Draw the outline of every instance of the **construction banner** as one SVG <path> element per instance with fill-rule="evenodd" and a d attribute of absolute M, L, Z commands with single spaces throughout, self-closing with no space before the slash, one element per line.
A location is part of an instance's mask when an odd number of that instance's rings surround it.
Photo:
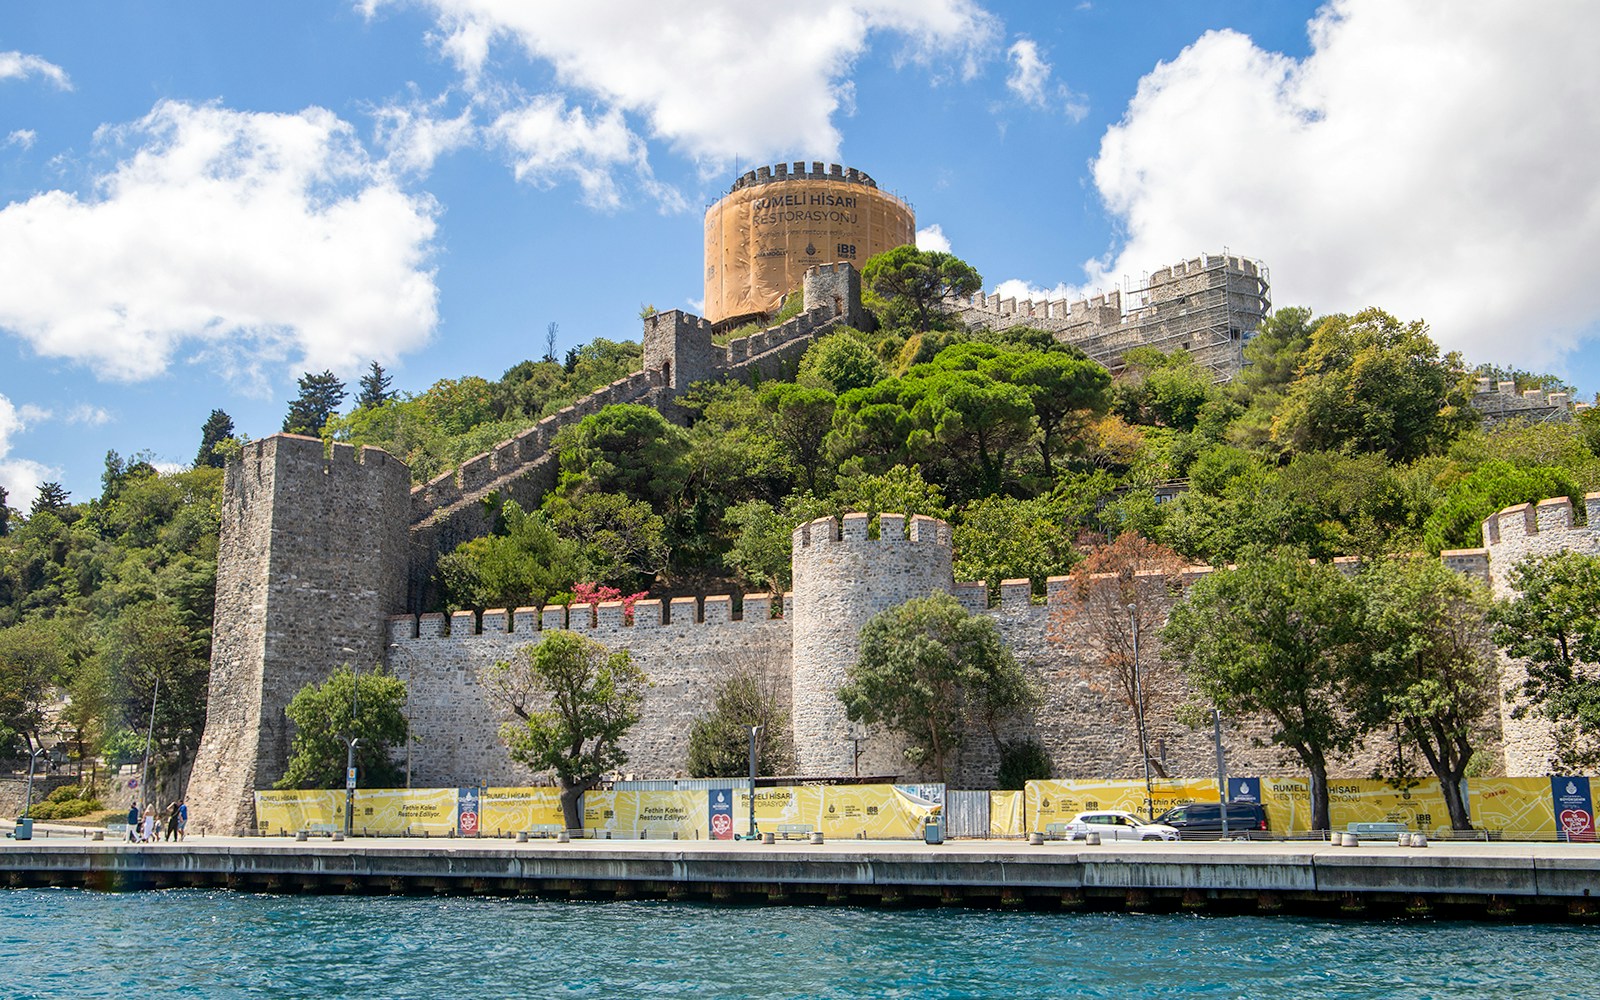
<path fill-rule="evenodd" d="M 302 831 L 331 832 L 336 829 L 343 831 L 344 818 L 345 790 L 309 790 L 259 791 L 255 792 L 257 832 L 261 835 L 287 836 Z"/>
<path fill-rule="evenodd" d="M 651 839 L 709 839 L 708 791 L 704 790 L 679 791 L 661 790 L 657 791 L 589 791 L 583 796 L 583 829 L 598 832 L 643 835 Z"/>
<path fill-rule="evenodd" d="M 482 836 L 502 836 L 524 831 L 548 832 L 565 828 L 560 802 L 560 790 L 552 787 L 491 787 L 483 790 L 480 800 L 480 827 Z"/>
<path fill-rule="evenodd" d="M 1022 837 L 1027 832 L 1024 826 L 1024 809 L 1025 793 L 1021 791 L 991 791 L 989 795 L 990 801 L 990 825 L 989 836 L 999 838 Z"/>
<path fill-rule="evenodd" d="M 1217 782 L 1207 779 L 1153 779 L 1148 792 L 1144 781 L 1136 779 L 1101 779 L 1097 780 L 1056 780 L 1027 782 L 1024 790 L 1027 828 L 1031 831 L 1045 831 L 1050 824 L 1070 822 L 1081 811 L 1118 810 L 1149 819 L 1175 806 L 1201 801 L 1218 802 L 1220 797 Z"/>
<path fill-rule="evenodd" d="M 450 836 L 457 830 L 458 790 L 454 788 L 438 789 L 358 789 L 355 794 L 354 831 L 363 835 L 380 836 Z"/>
<path fill-rule="evenodd" d="M 830 839 L 921 839 L 927 818 L 942 811 L 942 785 L 936 801 L 928 786 L 839 785 L 760 788 L 756 790 L 756 823 L 761 832 L 783 833 L 782 826 L 810 828 Z M 750 800 L 748 790 L 737 791 L 732 811 L 736 830 L 748 832 Z"/>

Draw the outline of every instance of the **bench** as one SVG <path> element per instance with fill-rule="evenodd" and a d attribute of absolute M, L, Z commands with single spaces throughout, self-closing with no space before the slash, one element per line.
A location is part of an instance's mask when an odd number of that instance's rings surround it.
<path fill-rule="evenodd" d="M 1362 838 L 1383 839 L 1398 839 L 1399 834 L 1408 832 L 1407 824 L 1390 822 L 1355 822 L 1347 824 L 1347 832 Z"/>
<path fill-rule="evenodd" d="M 814 831 L 813 825 L 806 823 L 796 824 L 779 824 L 776 829 L 777 836 L 786 840 L 793 836 L 803 838 L 809 838 Z"/>
<path fill-rule="evenodd" d="M 1047 839 L 1063 840 L 1071 838 L 1070 823 L 1047 823 L 1044 834 Z"/>
<path fill-rule="evenodd" d="M 336 832 L 343 833 L 343 824 L 317 823 L 305 824 L 304 830 L 310 835 L 321 836 L 331 836 Z"/>
<path fill-rule="evenodd" d="M 530 838 L 536 837 L 543 838 L 553 838 L 559 835 L 565 828 L 562 824 L 536 824 L 528 827 L 526 832 Z"/>

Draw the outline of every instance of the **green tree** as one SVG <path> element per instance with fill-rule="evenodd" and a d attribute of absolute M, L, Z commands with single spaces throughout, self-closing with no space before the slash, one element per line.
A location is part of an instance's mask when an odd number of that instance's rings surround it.
<path fill-rule="evenodd" d="M 1585 769 L 1600 764 L 1600 643 L 1600 556 L 1568 551 L 1525 559 L 1512 570 L 1511 583 L 1517 596 L 1496 606 L 1494 639 L 1507 654 L 1526 661 L 1526 679 L 1514 693 L 1519 703 L 1513 711 L 1516 718 L 1534 712 L 1553 722 L 1560 765 Z"/>
<path fill-rule="evenodd" d="M 322 429 L 347 396 L 345 384 L 328 369 L 320 373 L 304 373 L 298 380 L 299 395 L 292 401 L 282 426 L 283 432 L 315 437 L 321 435 Z"/>
<path fill-rule="evenodd" d="M 392 380 L 379 363 L 375 360 L 370 363 L 369 369 L 359 380 L 359 392 L 356 402 L 358 408 L 367 408 L 379 406 L 393 398 L 390 388 Z"/>
<path fill-rule="evenodd" d="M 554 595 L 568 590 L 584 570 L 579 543 L 560 536 L 543 511 L 526 512 L 514 501 L 506 501 L 499 514 L 502 532 L 467 541 L 439 560 L 439 573 L 450 609 L 478 609 L 541 606 Z"/>
<path fill-rule="evenodd" d="M 1364 626 L 1371 653 L 1353 686 L 1357 709 L 1371 725 L 1398 725 L 1423 756 L 1439 781 L 1454 830 L 1472 829 L 1461 785 L 1476 749 L 1488 735 L 1487 719 L 1495 706 L 1496 666 L 1488 616 L 1489 598 L 1483 585 L 1428 558 L 1374 560 L 1356 579 L 1365 601 Z M 1397 783 L 1409 776 L 1396 773 Z"/>
<path fill-rule="evenodd" d="M 1139 347 L 1126 352 L 1124 372 L 1116 388 L 1115 411 L 1131 423 L 1155 425 L 1183 430 L 1195 429 L 1206 404 L 1219 398 L 1212 371 L 1196 364 L 1188 351 L 1178 350 L 1166 355 L 1154 347 Z"/>
<path fill-rule="evenodd" d="M 9 496 L 6 487 L 0 486 L 0 538 L 9 535 L 11 510 L 8 505 Z"/>
<path fill-rule="evenodd" d="M 1035 703 L 1038 697 L 989 617 L 969 614 L 951 594 L 935 593 L 926 598 L 917 598 L 873 616 L 861 630 L 859 660 L 847 670 L 848 681 L 838 692 L 850 720 L 871 724 L 881 722 L 905 737 L 907 761 L 929 769 L 940 782 L 946 780 L 948 760 L 978 726 L 986 729 L 1000 751 L 999 725 L 1002 719 Z"/>
<path fill-rule="evenodd" d="M 58 481 L 40 483 L 30 510 L 30 517 L 42 514 L 52 514 L 65 519 L 71 514 L 71 506 L 68 493 Z"/>
<path fill-rule="evenodd" d="M 967 507 L 954 531 L 955 573 L 958 580 L 987 580 L 991 593 L 998 593 L 1001 580 L 1028 579 L 1041 589 L 1047 576 L 1066 574 L 1078 557 L 1073 544 L 1093 510 L 1063 494 L 1026 500 L 1005 496 L 990 496 L 975 501 Z"/>
<path fill-rule="evenodd" d="M 610 405 L 559 432 L 554 445 L 560 456 L 563 491 L 586 490 L 614 493 L 664 509 L 682 493 L 691 472 L 688 460 L 690 444 L 686 431 L 669 423 L 658 410 L 641 404 Z"/>
<path fill-rule="evenodd" d="M 407 689 L 404 681 L 384 672 L 380 665 L 370 672 L 357 675 L 348 664 L 342 664 L 322 684 L 309 683 L 296 693 L 285 710 L 295 728 L 286 773 L 276 782 L 276 788 L 343 788 L 348 748 L 346 740 L 353 735 L 358 741 L 355 754 L 359 784 L 371 788 L 396 787 L 405 775 L 391 760 L 391 749 L 407 739 Z"/>
<path fill-rule="evenodd" d="M 666 566 L 670 552 L 664 521 L 648 504 L 617 493 L 585 492 L 573 497 L 557 495 L 547 501 L 545 510 L 558 534 L 578 544 L 583 577 L 631 591 L 645 588 Z"/>
<path fill-rule="evenodd" d="M 854 331 L 847 330 L 830 334 L 813 343 L 806 351 L 800 363 L 797 381 L 802 386 L 814 389 L 822 389 L 835 394 L 873 385 L 887 375 L 885 367 Z"/>
<path fill-rule="evenodd" d="M 45 727 L 49 691 L 63 676 L 68 665 L 67 653 L 57 623 L 33 619 L 0 630 L 0 755 L 6 754 L 19 738 L 29 752 L 41 746 L 40 737 Z"/>
<path fill-rule="evenodd" d="M 567 829 L 582 829 L 581 795 L 628 760 L 620 742 L 637 722 L 647 680 L 626 649 L 612 652 L 596 640 L 567 631 L 554 631 L 537 644 L 521 648 L 511 660 L 498 662 L 486 672 L 485 682 L 495 698 L 522 721 L 505 725 L 501 732 L 513 759 L 537 771 L 553 771 L 560 786 L 563 814 Z"/>
<path fill-rule="evenodd" d="M 137 731 L 149 725 L 152 702 L 155 706 L 152 760 L 167 759 L 178 772 L 197 750 L 205 722 L 209 675 L 209 630 L 197 630 L 187 626 L 179 609 L 167 601 L 153 600 L 129 606 L 107 623 L 100 656 L 105 669 L 115 723 Z"/>
<path fill-rule="evenodd" d="M 824 444 L 831 427 L 837 401 L 835 393 L 827 389 L 809 387 L 792 383 L 773 382 L 763 385 L 761 392 L 761 403 L 773 414 L 775 434 L 786 450 L 790 462 L 803 476 L 803 489 L 815 493 L 825 480 L 822 475 L 826 454 Z"/>
<path fill-rule="evenodd" d="M 915 246 L 906 245 L 872 256 L 862 266 L 863 285 L 887 304 L 888 320 L 892 326 L 913 324 L 918 331 L 932 328 L 934 310 L 948 297 L 969 297 L 982 287 L 981 275 L 967 263 L 949 253 L 918 250 Z"/>
<path fill-rule="evenodd" d="M 235 428 L 232 418 L 222 409 L 213 409 L 202 428 L 202 438 L 194 464 L 197 467 L 224 468 L 225 458 L 215 450 L 217 445 L 233 437 Z"/>
<path fill-rule="evenodd" d="M 1439 451 L 1476 420 L 1456 357 L 1441 358 L 1422 320 L 1404 323 L 1380 309 L 1368 309 L 1352 317 L 1336 315 L 1322 321 L 1313 334 L 1296 380 L 1290 387 L 1273 424 L 1272 436 L 1280 445 L 1297 451 L 1322 450 L 1376 451 L 1395 461 L 1407 461 Z"/>
<path fill-rule="evenodd" d="M 775 690 L 751 669 L 738 669 L 719 680 L 714 687 L 712 709 L 691 724 L 685 768 L 692 777 L 736 777 L 748 774 L 750 730 L 754 725 L 762 727 L 756 741 L 757 772 L 766 776 L 793 773 L 795 759 L 789 713 L 784 710 Z"/>
<path fill-rule="evenodd" d="M 1010 365 L 1006 379 L 1023 389 L 1029 397 L 1039 434 L 1039 450 L 1046 479 L 1054 479 L 1053 457 L 1061 450 L 1063 443 L 1079 434 L 1089 421 L 1104 414 L 1110 403 L 1110 374 L 1103 366 L 1075 353 L 1051 351 L 1023 354 Z"/>
<path fill-rule="evenodd" d="M 764 500 L 751 500 L 730 508 L 726 513 L 726 523 L 736 531 L 731 548 L 723 558 L 725 565 L 748 587 L 758 591 L 781 593 L 789 589 L 791 573 L 791 534 L 796 524 Z"/>
<path fill-rule="evenodd" d="M 1428 550 L 1435 553 L 1448 548 L 1476 547 L 1482 545 L 1482 520 L 1510 506 L 1562 495 L 1572 497 L 1582 495 L 1569 470 L 1559 467 L 1520 465 L 1498 459 L 1489 459 L 1456 482 L 1429 514 L 1423 528 L 1423 541 Z"/>
<path fill-rule="evenodd" d="M 1364 724 L 1353 712 L 1352 683 L 1360 671 L 1363 648 L 1362 601 L 1355 584 L 1329 564 L 1310 562 L 1298 551 L 1283 550 L 1202 576 L 1173 610 L 1161 636 L 1167 655 L 1181 663 L 1199 695 L 1227 715 L 1265 714 L 1271 726 L 1270 742 L 1295 755 L 1309 774 L 1313 830 L 1329 830 L 1328 755 L 1352 750 L 1366 733 Z"/>

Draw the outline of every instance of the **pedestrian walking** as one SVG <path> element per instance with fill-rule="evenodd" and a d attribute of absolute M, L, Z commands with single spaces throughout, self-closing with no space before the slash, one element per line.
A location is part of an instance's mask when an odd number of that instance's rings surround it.
<path fill-rule="evenodd" d="M 188 816 L 187 804 L 185 800 L 180 800 L 178 807 L 178 813 L 177 834 L 180 841 L 185 838 L 185 834 Z"/>
<path fill-rule="evenodd" d="M 143 815 L 141 837 L 142 843 L 153 843 L 156 837 L 156 827 L 155 810 L 151 809 L 147 809 Z"/>
<path fill-rule="evenodd" d="M 178 826 L 179 804 L 175 801 L 169 804 L 166 823 L 165 840 L 170 842 L 178 839 Z"/>
<path fill-rule="evenodd" d="M 130 804 L 130 806 L 127 816 L 127 838 L 129 842 L 137 842 L 139 831 L 140 815 L 137 803 Z"/>

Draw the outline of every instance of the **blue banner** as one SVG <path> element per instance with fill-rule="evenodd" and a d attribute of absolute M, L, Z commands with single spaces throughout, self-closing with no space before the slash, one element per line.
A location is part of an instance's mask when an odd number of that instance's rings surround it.
<path fill-rule="evenodd" d="M 1589 778 L 1581 776 L 1553 776 L 1551 780 L 1553 803 L 1558 840 L 1593 842 L 1596 838 L 1595 817 Z"/>
<path fill-rule="evenodd" d="M 480 827 L 480 789 L 476 787 L 458 788 L 457 807 L 457 834 L 464 837 L 475 837 L 479 835 Z"/>
<path fill-rule="evenodd" d="M 1258 776 L 1254 778 L 1228 778 L 1228 800 L 1232 802 L 1261 803 L 1261 780 Z"/>
<path fill-rule="evenodd" d="M 733 792 L 725 789 L 708 790 L 709 816 L 709 827 L 711 839 L 722 840 L 732 840 L 734 835 L 733 824 Z"/>

